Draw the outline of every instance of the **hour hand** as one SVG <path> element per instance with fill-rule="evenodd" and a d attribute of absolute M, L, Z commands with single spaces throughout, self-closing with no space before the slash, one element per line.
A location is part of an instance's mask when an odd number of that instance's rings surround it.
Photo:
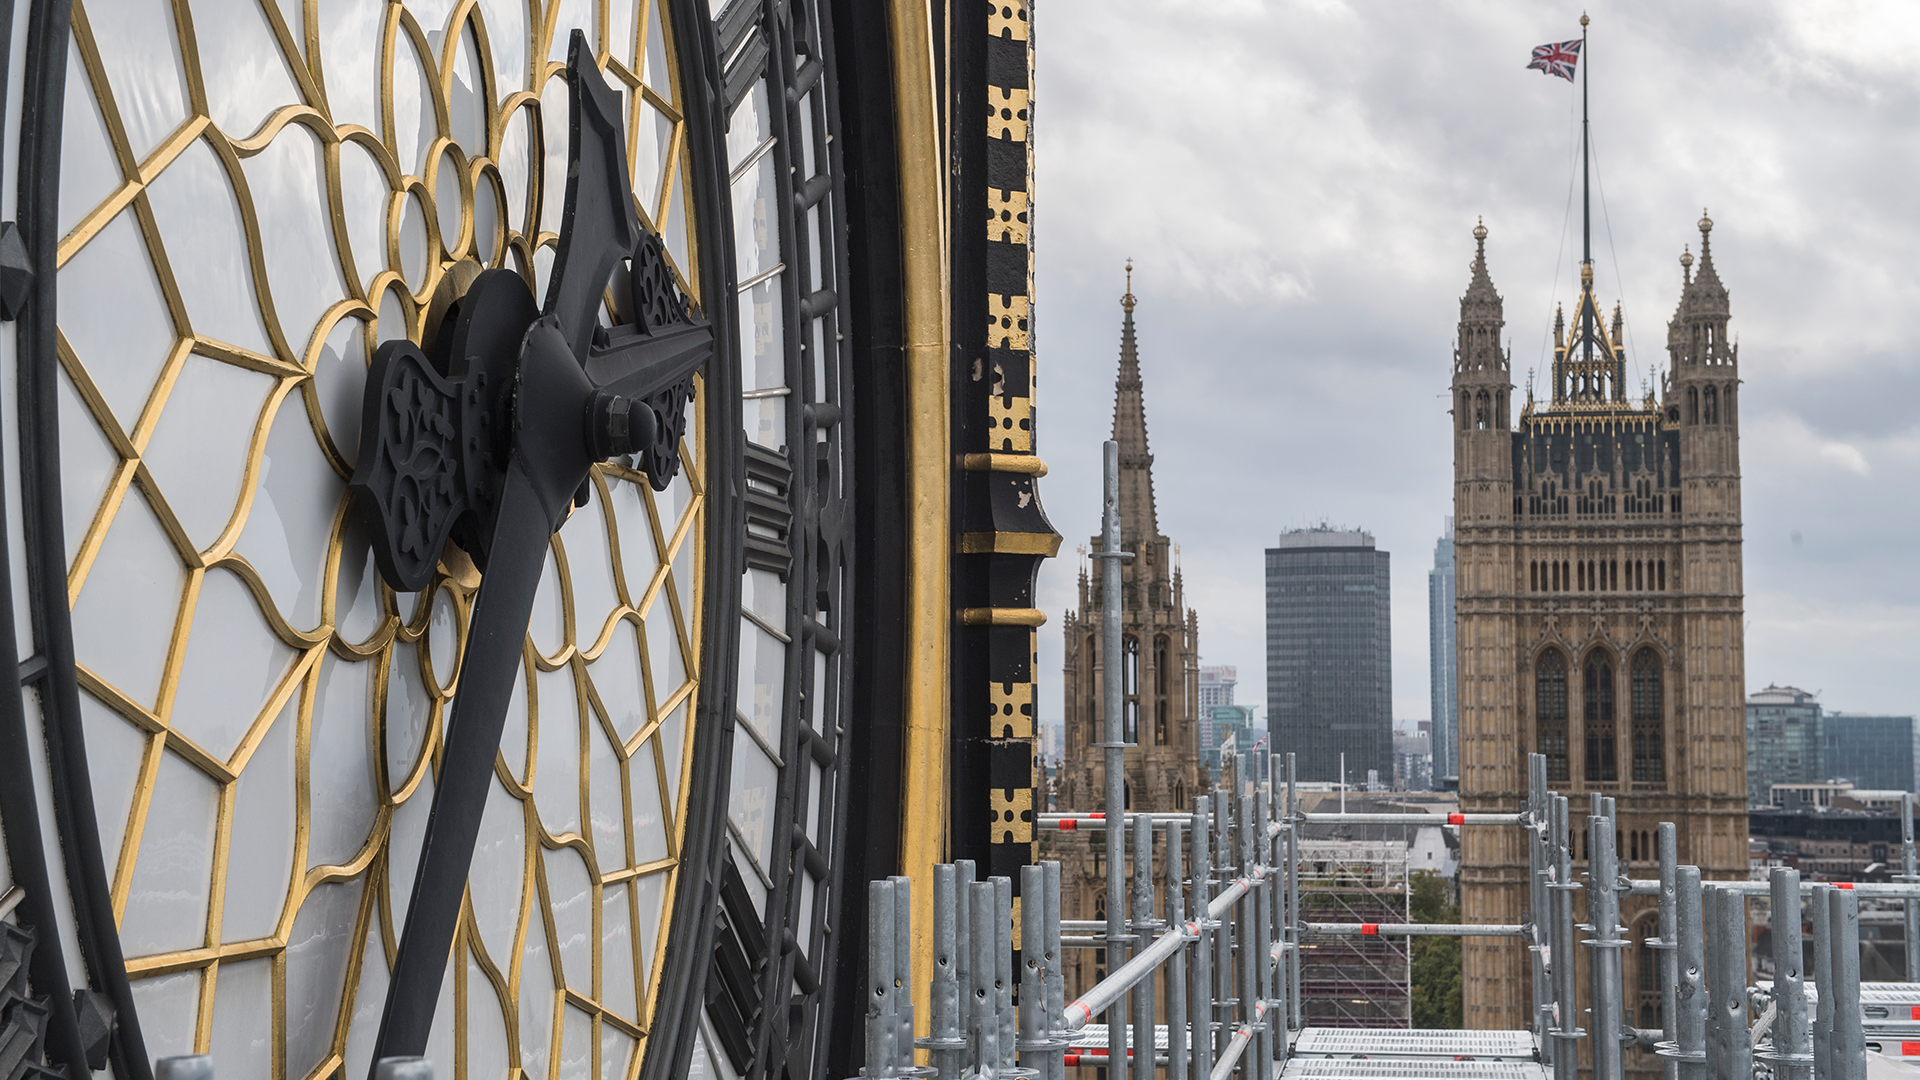
<path fill-rule="evenodd" d="M 573 355 L 585 361 L 597 322 L 596 316 L 610 275 L 619 261 L 633 251 L 642 233 L 633 205 L 620 96 L 602 77 L 583 32 L 575 29 L 569 47 L 568 75 L 575 91 L 569 95 L 570 146 L 563 217 L 556 257 L 542 314 L 557 316 Z"/>

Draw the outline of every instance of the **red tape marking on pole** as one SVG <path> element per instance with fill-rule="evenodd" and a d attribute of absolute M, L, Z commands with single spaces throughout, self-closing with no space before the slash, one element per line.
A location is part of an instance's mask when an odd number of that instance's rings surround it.
<path fill-rule="evenodd" d="M 1378 924 L 1374 923 L 1361 923 L 1361 932 L 1363 936 L 1378 936 Z"/>
<path fill-rule="evenodd" d="M 1070 818 L 1061 821 L 1059 825 L 1060 830 L 1065 831 L 1073 831 L 1077 830 L 1077 820 Z"/>
<path fill-rule="evenodd" d="M 1447 824 L 1456 826 L 1465 824 L 1465 817 L 1464 813 L 1451 813 L 1447 815 Z"/>

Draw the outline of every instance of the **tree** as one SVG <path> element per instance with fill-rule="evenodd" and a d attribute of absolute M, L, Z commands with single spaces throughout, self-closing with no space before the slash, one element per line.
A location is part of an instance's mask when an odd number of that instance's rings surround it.
<path fill-rule="evenodd" d="M 1459 1028 L 1463 1026 L 1461 949 L 1458 937 L 1416 937 L 1412 945 L 1412 1027 L 1417 1028 Z M 1409 916 L 1413 923 L 1459 923 L 1459 907 L 1449 902 L 1449 888 L 1446 880 L 1431 871 L 1419 871 L 1412 876 Z"/>

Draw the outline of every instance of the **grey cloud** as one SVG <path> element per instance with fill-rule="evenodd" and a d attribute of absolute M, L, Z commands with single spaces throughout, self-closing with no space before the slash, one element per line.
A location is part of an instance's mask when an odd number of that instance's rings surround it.
<path fill-rule="evenodd" d="M 1280 528 L 1324 518 L 1369 527 L 1393 556 L 1396 715 L 1427 716 L 1426 567 L 1452 492 L 1445 384 L 1475 216 L 1487 217 L 1491 271 L 1504 296 L 1517 383 L 1540 363 L 1554 302 L 1571 299 L 1580 223 L 1566 221 L 1578 89 L 1523 69 L 1531 45 L 1576 36 L 1578 8 L 1521 3 L 1403 5 L 1115 1 L 1046 4 L 1037 11 L 1038 273 L 1036 320 L 1045 501 L 1068 551 L 1041 574 L 1043 716 L 1060 715 L 1058 615 L 1074 601 L 1072 548 L 1098 529 L 1098 445 L 1110 426 L 1123 259 L 1132 255 L 1161 526 L 1182 547 L 1189 603 L 1199 610 L 1204 661 L 1239 666 L 1243 700 L 1263 705 L 1262 551 Z M 1920 24 L 1907 8 L 1776 3 L 1659 4 L 1594 4 L 1592 114 L 1606 207 L 1595 192 L 1594 244 L 1603 303 L 1623 299 L 1637 372 L 1664 368 L 1665 323 L 1679 296 L 1678 256 L 1704 203 L 1715 215 L 1714 259 L 1731 292 L 1742 348 L 1749 682 L 1784 681 L 1824 690 L 1830 707 L 1915 710 L 1920 697 L 1898 674 L 1920 623 L 1920 577 L 1911 570 L 1920 430 L 1908 402 L 1920 387 L 1920 359 L 1905 313 L 1920 309 L 1920 221 L 1908 193 L 1920 159 Z"/>

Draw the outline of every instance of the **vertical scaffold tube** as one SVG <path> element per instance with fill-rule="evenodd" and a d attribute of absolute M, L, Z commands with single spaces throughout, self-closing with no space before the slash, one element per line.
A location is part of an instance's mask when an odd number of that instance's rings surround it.
<path fill-rule="evenodd" d="M 1047 955 L 1046 988 L 1047 1027 L 1049 1040 L 1059 1044 L 1048 1055 L 1048 1080 L 1065 1080 L 1064 991 L 1060 898 L 1061 886 L 1061 864 L 1050 860 L 1042 863 L 1045 876 L 1045 907 Z"/>
<path fill-rule="evenodd" d="M 1674 1001 L 1675 1044 L 1670 1053 L 1679 1073 L 1679 1080 L 1704 1080 L 1707 1073 L 1706 1059 L 1709 1017 L 1709 1004 L 1704 947 L 1704 900 L 1699 869 L 1695 866 L 1678 866 L 1676 870 L 1676 919 L 1678 947 L 1675 951 L 1678 983 Z"/>
<path fill-rule="evenodd" d="M 1217 1015 L 1214 1027 L 1214 1057 L 1216 1061 L 1223 1055 L 1236 1027 L 1234 1012 L 1238 984 L 1235 978 L 1234 959 L 1238 936 L 1235 915 L 1229 910 L 1220 920 L 1214 938 L 1214 1005 Z M 1236 876 L 1238 852 L 1234 829 L 1234 811 L 1238 801 L 1232 791 L 1223 791 L 1217 798 L 1215 817 L 1214 869 L 1216 881 L 1225 889 Z"/>
<path fill-rule="evenodd" d="M 1590 964 L 1592 987 L 1591 1057 L 1594 1080 L 1624 1080 L 1624 1060 L 1621 1036 L 1623 1024 L 1623 992 L 1620 951 L 1624 943 L 1619 936 L 1614 819 L 1603 816 L 1589 819 L 1589 875 L 1588 906 L 1592 930 Z"/>
<path fill-rule="evenodd" d="M 961 998 L 960 1025 L 963 1038 L 971 1039 L 972 1005 L 971 995 L 972 949 L 972 924 L 971 909 L 972 887 L 976 882 L 976 863 L 972 860 L 957 860 L 953 863 L 956 877 L 956 979 Z"/>
<path fill-rule="evenodd" d="M 1193 965 L 1189 1006 L 1192 1047 L 1192 1075 L 1196 1079 L 1210 1076 L 1214 1059 L 1213 1024 L 1213 973 L 1212 934 L 1208 913 L 1211 897 L 1211 841 L 1210 798 L 1204 795 L 1195 799 L 1191 822 L 1191 834 L 1194 838 L 1193 859 L 1193 906 L 1196 923 L 1200 926 L 1199 936 L 1192 951 Z"/>
<path fill-rule="evenodd" d="M 970 926 L 969 941 L 971 948 L 968 995 L 970 1002 L 968 1069 L 977 1072 L 992 1069 L 999 1059 L 999 1022 L 995 998 L 995 965 L 994 886 L 990 880 L 968 885 Z"/>
<path fill-rule="evenodd" d="M 1553 908 L 1553 925 L 1551 962 L 1558 1022 L 1556 1049 L 1553 1060 L 1556 1080 L 1577 1080 L 1579 1071 L 1577 1041 L 1586 1035 L 1580 1026 L 1577 993 L 1573 907 L 1573 893 L 1582 887 L 1573 880 L 1569 799 L 1555 794 L 1552 799 L 1550 823 L 1554 838 L 1555 880 L 1550 889 Z"/>
<path fill-rule="evenodd" d="M 1657 827 L 1657 849 L 1659 864 L 1659 906 L 1658 921 L 1663 1040 L 1670 1043 L 1676 1039 L 1675 1005 L 1677 998 L 1677 840 L 1675 824 L 1663 821 Z M 1669 1080 L 1679 1080 L 1679 1062 L 1668 1058 L 1665 1071 Z"/>
<path fill-rule="evenodd" d="M 1303 1026 L 1303 1006 L 1301 994 L 1301 972 L 1302 966 L 1300 932 L 1302 923 L 1298 881 L 1300 816 L 1296 784 L 1297 779 L 1295 753 L 1290 751 L 1286 753 L 1286 767 L 1289 831 L 1286 860 L 1287 909 L 1290 917 L 1288 936 L 1291 957 L 1288 967 L 1290 1016 L 1290 1029 L 1298 1032 Z"/>
<path fill-rule="evenodd" d="M 1169 960 L 1166 979 L 1167 991 L 1166 1009 L 1169 1049 L 1169 1080 L 1187 1080 L 1187 1065 L 1191 1052 L 1188 1036 L 1186 986 L 1186 957 L 1189 950 L 1182 948 Z M 1186 921 L 1183 887 L 1184 861 L 1182 828 L 1177 823 L 1169 826 L 1167 833 L 1167 861 L 1166 876 L 1168 887 L 1165 915 L 1169 931 L 1182 927 Z"/>
<path fill-rule="evenodd" d="M 1527 760 L 1528 790 L 1526 804 L 1526 833 L 1529 881 L 1527 922 L 1529 930 L 1527 941 L 1531 965 L 1533 1006 L 1531 1028 L 1550 1065 L 1554 1042 L 1546 1037 L 1547 1017 L 1552 997 L 1546 968 L 1545 931 L 1549 923 L 1546 885 L 1548 868 L 1546 836 L 1547 826 L 1546 760 L 1543 754 L 1529 753 Z"/>
<path fill-rule="evenodd" d="M 959 944 L 956 869 L 952 864 L 936 864 L 933 869 L 934 951 L 929 999 L 930 1011 L 930 1062 L 941 1077 L 956 1077 L 960 1075 L 966 1041 L 961 1034 L 964 1023 L 957 951 Z"/>
<path fill-rule="evenodd" d="M 1920 981 L 1920 898 L 1908 897 L 1903 904 L 1905 940 L 1906 975 L 1907 981 Z M 1903 880 L 1910 882 L 1920 882 L 1920 854 L 1916 850 L 1914 818 L 1916 795 L 1910 792 L 1902 796 Z"/>
<path fill-rule="evenodd" d="M 1015 1067 L 1017 1016 L 1014 1008 L 1012 918 L 1012 879 L 1005 876 L 992 876 L 989 880 L 993 887 L 994 965 L 993 973 L 995 1016 L 998 1027 L 996 1044 L 998 1056 L 992 1063 L 997 1070 Z"/>
<path fill-rule="evenodd" d="M 1708 971 L 1709 1007 L 1708 1069 L 1711 1080 L 1750 1080 L 1752 1073 L 1752 1050 L 1748 1032 L 1749 1011 L 1746 978 L 1746 903 L 1744 894 L 1731 887 L 1711 885 L 1707 887 L 1706 959 Z"/>
<path fill-rule="evenodd" d="M 1133 870 L 1133 954 L 1137 956 L 1151 944 L 1154 915 L 1153 827 L 1150 820 L 1144 818 L 1135 822 Z M 1139 1080 L 1153 1080 L 1155 1069 L 1155 985 L 1158 973 L 1149 975 L 1133 988 L 1132 1074 Z"/>
<path fill-rule="evenodd" d="M 1018 1007 L 1019 1031 L 1019 1065 L 1033 1070 L 1041 1078 L 1047 1075 L 1048 1047 L 1042 1045 L 1047 1041 L 1046 974 L 1046 959 L 1049 949 L 1045 911 L 1045 869 L 1036 864 L 1021 866 L 1021 936 Z"/>
<path fill-rule="evenodd" d="M 1831 1049 L 1834 1020 L 1833 993 L 1834 971 L 1832 961 L 1832 941 L 1829 908 L 1834 889 L 1827 884 L 1815 884 L 1809 892 L 1808 899 L 1809 922 L 1813 936 L 1813 976 L 1816 986 L 1816 1014 L 1812 1029 L 1815 1076 L 1820 1080 L 1827 1080 L 1831 1075 Z"/>
<path fill-rule="evenodd" d="M 1103 745 L 1106 861 L 1106 949 L 1109 971 L 1120 967 L 1126 956 L 1127 899 L 1124 887 L 1125 851 L 1125 752 L 1122 620 L 1123 589 L 1122 574 L 1123 543 L 1119 511 L 1119 449 L 1116 441 L 1103 442 L 1103 505 L 1101 561 Z M 1110 1053 L 1124 1053 L 1127 1018 L 1124 1002 L 1117 1002 L 1107 1012 Z"/>
<path fill-rule="evenodd" d="M 911 879 L 904 876 L 894 876 L 894 947 L 894 975 L 896 991 L 895 1013 L 897 1032 L 894 1043 L 896 1068 L 907 1069 L 915 1065 L 914 1057 L 913 954 Z"/>
<path fill-rule="evenodd" d="M 1253 923 L 1252 948 L 1246 957 L 1255 967 L 1255 1002 L 1267 1002 L 1273 998 L 1271 976 L 1270 892 L 1272 884 L 1271 878 L 1263 876 L 1250 893 Z M 1270 806 L 1268 790 L 1262 784 L 1254 795 L 1253 827 L 1250 831 L 1256 865 L 1271 864 L 1268 826 Z M 1271 1037 L 1272 1027 L 1270 1010 L 1261 1024 L 1257 1024 L 1249 1059 L 1254 1068 L 1260 1068 L 1273 1059 Z"/>
<path fill-rule="evenodd" d="M 1254 1026 L 1256 1045 L 1249 1046 L 1249 1050 L 1257 1050 L 1257 1010 L 1259 999 L 1260 941 L 1257 930 L 1258 899 L 1255 890 L 1249 889 L 1235 906 L 1237 923 L 1235 936 L 1238 956 L 1240 1015 L 1242 1024 Z M 1255 799 L 1242 784 L 1235 825 L 1240 872 L 1243 877 L 1252 876 L 1257 863 Z M 1256 1067 L 1259 1057 L 1254 1052 L 1242 1056 L 1241 1076 L 1251 1080 L 1259 1075 Z M 1241 755 L 1240 776 L 1248 774 L 1245 765 L 1246 755 Z"/>
<path fill-rule="evenodd" d="M 869 987 L 866 1032 L 866 1076 L 875 1078 L 894 1077 L 896 1056 L 893 1044 L 897 1036 L 896 989 L 894 984 L 895 912 L 892 880 L 869 881 L 867 982 Z"/>
<path fill-rule="evenodd" d="M 1804 986 L 1802 930 L 1800 906 L 1800 875 L 1798 869 L 1775 866 L 1770 873 L 1770 927 L 1774 965 L 1774 990 L 1773 1053 L 1771 1058 L 1778 1080 L 1808 1080 L 1812 1061 Z"/>
<path fill-rule="evenodd" d="M 1832 956 L 1834 1016 L 1830 1052 L 1830 1076 L 1835 1080 L 1866 1080 L 1865 1043 L 1860 1002 L 1860 962 L 1858 898 L 1851 890 L 1835 890 L 1829 899 L 1828 910 Z M 1827 987 L 1818 990 L 1823 998 L 1828 996 Z"/>

